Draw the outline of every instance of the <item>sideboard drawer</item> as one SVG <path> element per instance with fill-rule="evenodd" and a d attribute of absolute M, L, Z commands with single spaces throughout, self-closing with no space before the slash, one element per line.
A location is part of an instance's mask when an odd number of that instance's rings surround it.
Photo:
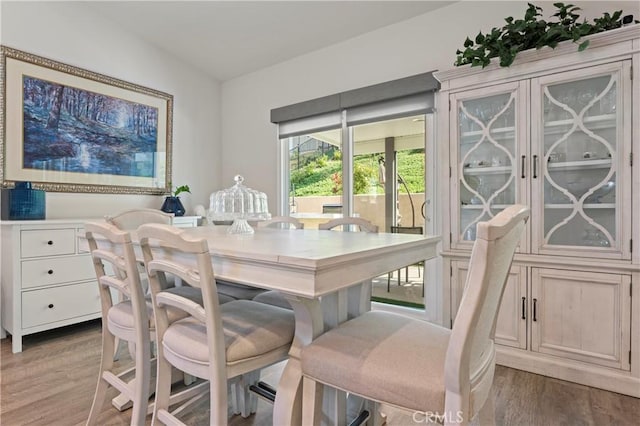
<path fill-rule="evenodd" d="M 96 281 L 31 291 L 22 292 L 22 327 L 27 328 L 96 313 L 100 312 L 100 299 Z"/>
<path fill-rule="evenodd" d="M 87 280 L 95 278 L 95 271 L 90 254 L 68 257 L 57 257 L 53 258 L 29 260 L 23 261 L 21 265 L 22 275 L 22 289 L 54 284 L 60 284 L 68 282 Z"/>
<path fill-rule="evenodd" d="M 24 258 L 48 256 L 71 254 L 75 254 L 75 238 L 76 232 L 74 227 L 69 229 L 53 229 L 31 230 L 25 230 L 21 232 L 21 256 Z"/>

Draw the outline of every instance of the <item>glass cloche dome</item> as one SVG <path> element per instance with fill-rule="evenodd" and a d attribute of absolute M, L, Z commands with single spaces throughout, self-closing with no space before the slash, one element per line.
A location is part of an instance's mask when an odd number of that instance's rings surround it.
<path fill-rule="evenodd" d="M 244 178 L 239 175 L 234 176 L 235 185 L 229 188 L 212 193 L 210 197 L 210 203 L 208 216 L 208 220 L 212 223 L 215 221 L 234 221 L 228 231 L 230 233 L 238 234 L 254 232 L 253 228 L 248 224 L 247 220 L 267 220 L 271 218 L 268 208 L 267 197 L 265 193 L 251 189 L 243 185 Z"/>

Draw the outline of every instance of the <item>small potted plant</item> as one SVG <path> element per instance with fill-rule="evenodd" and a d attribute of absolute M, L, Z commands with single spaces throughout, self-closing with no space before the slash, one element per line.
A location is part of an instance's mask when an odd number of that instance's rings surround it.
<path fill-rule="evenodd" d="M 188 185 L 177 186 L 172 192 L 171 195 L 166 197 L 163 204 L 161 208 L 162 211 L 168 213 L 174 213 L 175 216 L 183 216 L 185 213 L 185 209 L 180 200 L 178 195 L 184 192 L 190 193 L 190 189 Z"/>

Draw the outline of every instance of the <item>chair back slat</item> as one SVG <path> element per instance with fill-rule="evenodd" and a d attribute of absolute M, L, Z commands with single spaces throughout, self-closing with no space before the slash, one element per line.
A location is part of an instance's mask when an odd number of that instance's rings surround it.
<path fill-rule="evenodd" d="M 179 309 L 194 317 L 202 323 L 206 323 L 206 314 L 203 307 L 190 299 L 186 298 L 174 293 L 163 291 L 155 295 L 157 306 L 161 307 L 166 306 L 171 306 Z"/>
<path fill-rule="evenodd" d="M 269 220 L 262 221 L 258 222 L 258 228 L 279 228 L 288 229 L 292 228 L 297 229 L 304 229 L 304 224 L 297 219 L 293 217 L 287 216 L 276 216 Z"/>
<path fill-rule="evenodd" d="M 448 400 L 456 400 L 455 395 L 462 396 L 462 400 L 478 402 L 472 406 L 482 407 L 491 387 L 495 365 L 495 356 L 494 341 L 495 325 L 502 296 L 508 277 L 513 257 L 529 215 L 529 208 L 521 205 L 514 205 L 505 209 L 488 222 L 478 222 L 477 227 L 477 235 L 472 251 L 464 292 L 453 327 L 445 364 L 445 382 Z M 472 416 L 474 407 L 468 407 Z"/>
<path fill-rule="evenodd" d="M 96 271 L 97 279 L 103 276 L 110 276 L 106 272 L 106 263 L 110 266 L 116 279 L 120 280 L 123 287 L 128 287 L 132 285 L 138 285 L 142 289 L 137 271 L 137 264 L 130 234 L 106 222 L 89 222 L 85 224 L 85 233 Z"/>
<path fill-rule="evenodd" d="M 160 210 L 145 208 L 124 211 L 114 216 L 105 216 L 106 221 L 111 224 L 122 230 L 136 230 L 141 225 L 147 223 L 154 223 L 171 224 L 174 213 L 166 213 Z"/>
<path fill-rule="evenodd" d="M 365 219 L 357 217 L 344 217 L 331 220 L 325 223 L 318 224 L 318 229 L 323 230 L 332 230 L 335 228 L 342 226 L 342 230 L 349 230 L 349 227 L 354 226 L 358 228 L 360 232 L 377 233 L 378 231 L 378 226 Z"/>
<path fill-rule="evenodd" d="M 101 286 L 114 288 L 120 292 L 124 295 L 130 299 L 131 295 L 128 283 L 126 281 L 107 275 L 99 277 L 98 281 Z"/>
<path fill-rule="evenodd" d="M 200 288 L 201 284 L 200 276 L 197 270 L 190 266 L 184 265 L 176 261 L 171 261 L 164 259 L 157 259 L 149 262 L 147 269 L 150 274 L 154 274 L 158 272 L 169 273 L 178 277 L 184 282 L 185 282 L 193 287 Z"/>
<path fill-rule="evenodd" d="M 114 252 L 102 249 L 97 248 L 92 251 L 92 255 L 94 259 L 94 262 L 106 261 L 115 267 L 120 271 L 126 271 L 126 264 L 122 256 L 117 254 Z"/>

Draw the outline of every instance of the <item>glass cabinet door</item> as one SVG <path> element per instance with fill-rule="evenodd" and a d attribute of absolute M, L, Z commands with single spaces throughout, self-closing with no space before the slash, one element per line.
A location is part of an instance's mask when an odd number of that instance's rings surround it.
<path fill-rule="evenodd" d="M 452 197 L 452 211 L 458 210 L 458 223 L 452 224 L 452 246 L 475 240 L 475 231 L 477 222 L 488 220 L 508 205 L 523 201 L 520 179 L 518 175 L 520 152 L 521 113 L 519 104 L 522 98 L 522 83 L 513 83 L 452 96 L 452 119 L 455 123 L 457 142 L 454 146 L 457 164 L 452 171 L 452 176 L 458 176 L 454 181 L 457 194 Z"/>
<path fill-rule="evenodd" d="M 630 181 L 629 144 L 623 130 L 625 98 L 630 91 L 630 85 L 623 80 L 630 73 L 623 70 L 629 65 L 621 62 L 572 72 L 557 74 L 532 80 L 532 116 L 537 119 L 532 128 L 532 161 L 531 165 L 532 201 L 538 214 L 533 218 L 535 226 L 532 249 L 534 253 L 555 253 L 559 250 L 569 251 L 576 250 L 576 255 L 594 254 L 598 256 L 623 257 L 626 245 L 622 240 L 622 187 Z"/>

